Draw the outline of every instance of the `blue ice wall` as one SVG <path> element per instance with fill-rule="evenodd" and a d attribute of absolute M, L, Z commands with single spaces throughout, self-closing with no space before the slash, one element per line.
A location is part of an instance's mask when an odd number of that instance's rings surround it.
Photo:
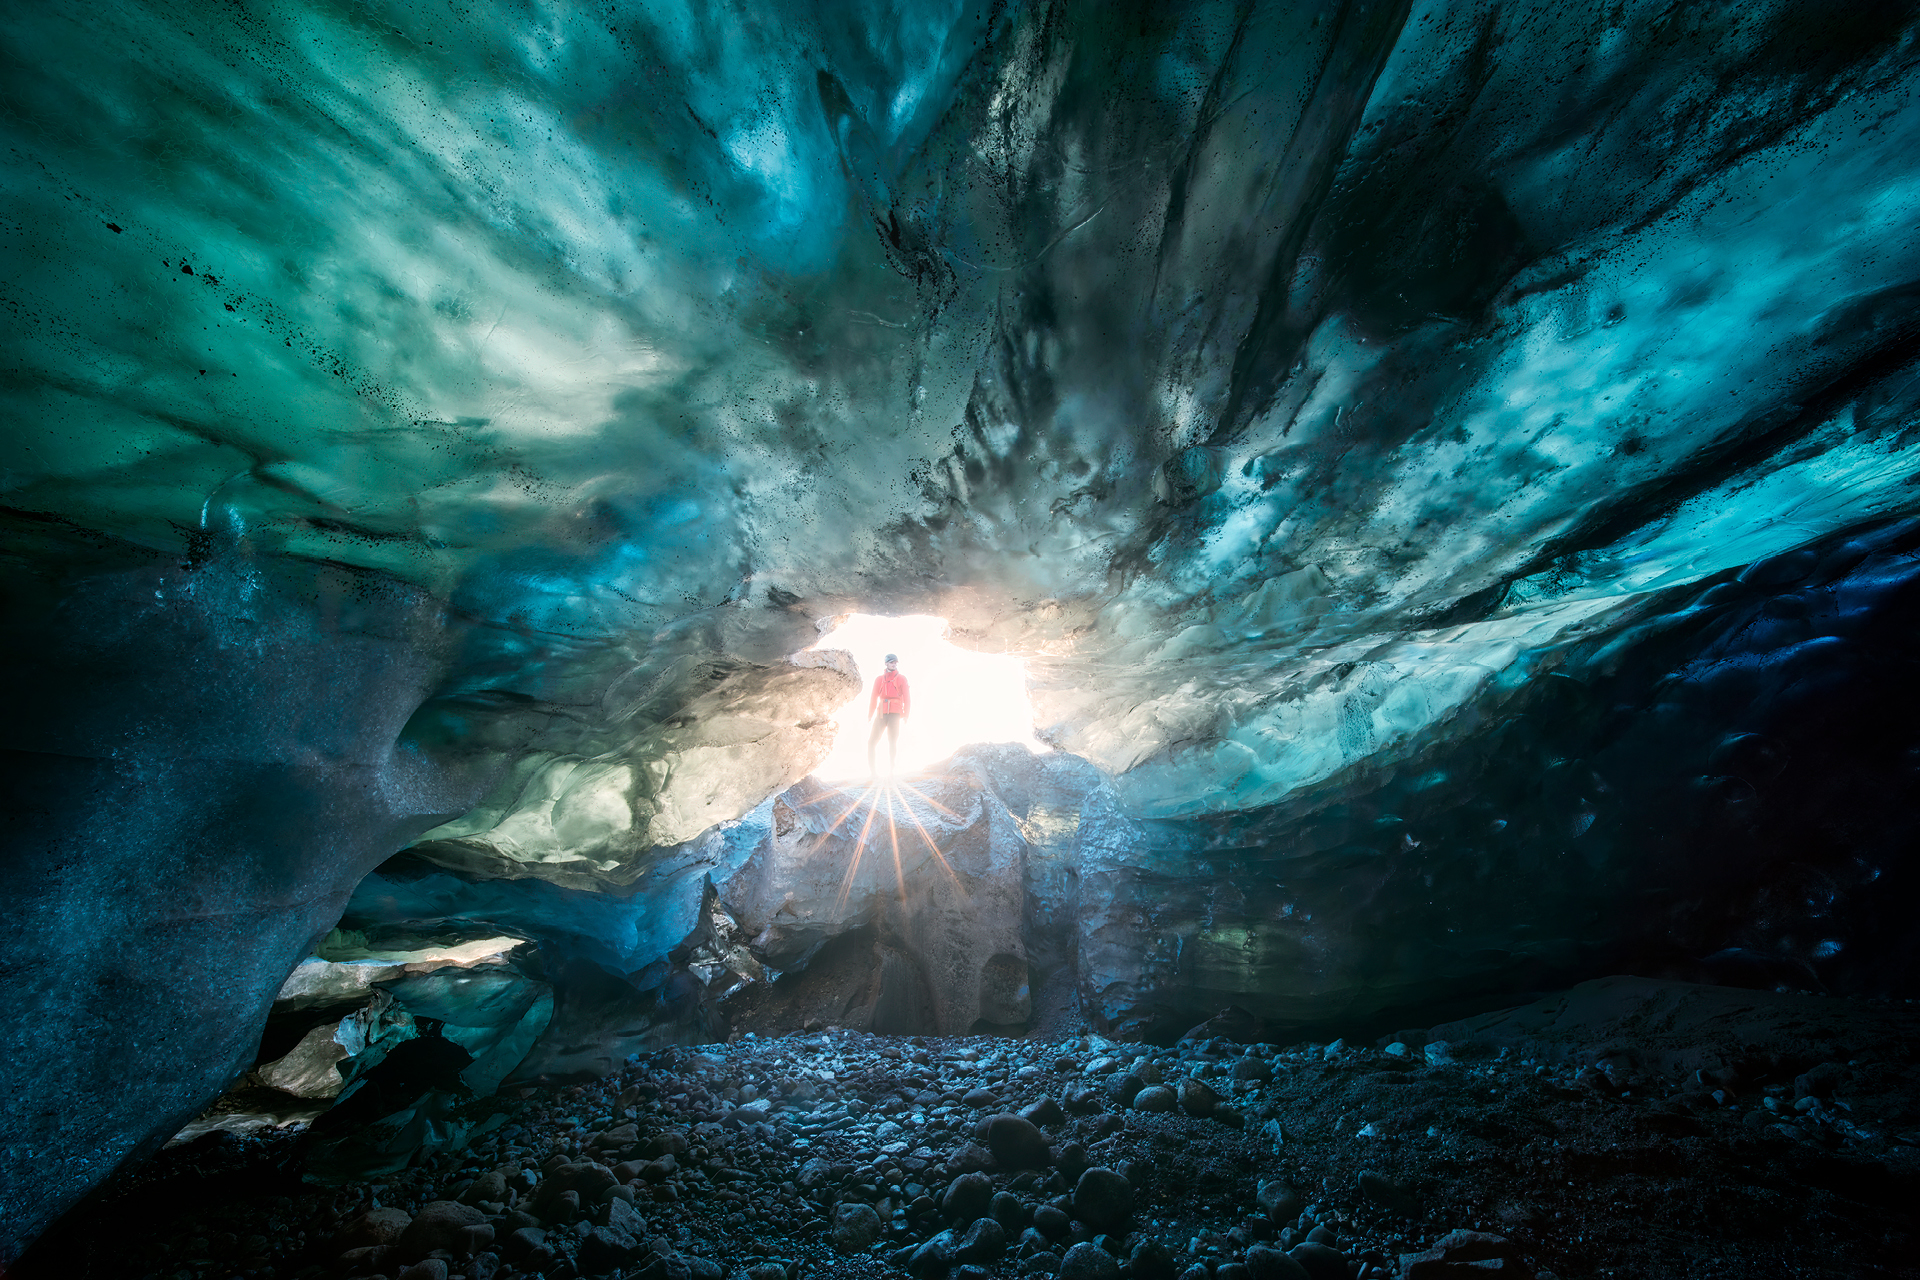
<path fill-rule="evenodd" d="M 0 16 L 0 502 L 8 669 L 18 686 L 7 744 L 25 817 L 9 832 L 11 1071 L 22 1081 L 92 1081 L 70 1132 L 45 1127 L 41 1086 L 13 1089 L 0 1258 L 161 1125 L 205 1099 L 240 1059 L 278 977 L 353 885 L 435 823 L 466 841 L 437 854 L 485 882 L 499 831 L 544 802 L 531 762 L 585 761 L 623 778 L 590 874 L 630 886 L 687 813 L 736 818 L 795 773 L 818 745 L 814 705 L 841 695 L 780 659 L 847 609 L 941 613 L 957 637 L 1031 658 L 1036 706 L 1052 739 L 1112 776 L 1124 822 L 1194 831 L 1299 813 L 1474 736 L 1560 679 L 1620 679 L 1675 631 L 1671 602 L 1756 564 L 1914 515 L 1919 43 L 1910 6 L 1644 4 L 17 4 Z M 1861 660 L 1840 632 L 1797 639 L 1783 689 Z M 1740 689 L 1758 664 L 1731 649 L 1687 689 Z M 225 1028 L 216 1051 L 176 1052 L 205 1023 Z M 114 1109 L 107 1083 L 136 1077 L 149 1094 Z"/>

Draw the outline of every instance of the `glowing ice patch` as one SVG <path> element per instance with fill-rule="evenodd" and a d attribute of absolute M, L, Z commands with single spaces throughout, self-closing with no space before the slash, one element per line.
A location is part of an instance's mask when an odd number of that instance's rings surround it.
<path fill-rule="evenodd" d="M 944 619 L 925 615 L 894 617 L 850 615 L 812 647 L 852 652 L 863 682 L 859 695 L 835 714 L 836 734 L 833 750 L 814 772 L 830 782 L 862 778 L 868 775 L 867 747 L 872 725 L 866 716 L 874 682 L 883 671 L 886 653 L 899 654 L 899 671 L 909 682 L 911 712 L 901 727 L 896 773 L 907 774 L 945 759 L 964 746 L 986 743 L 1019 743 L 1037 754 L 1051 749 L 1035 737 L 1023 659 L 964 650 L 945 639 L 949 624 Z M 884 776 L 888 766 L 887 740 L 883 735 L 875 750 L 876 766 Z"/>

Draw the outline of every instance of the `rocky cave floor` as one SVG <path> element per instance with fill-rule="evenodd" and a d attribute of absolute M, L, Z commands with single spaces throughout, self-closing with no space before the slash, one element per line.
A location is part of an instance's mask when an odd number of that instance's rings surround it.
<path fill-rule="evenodd" d="M 1077 1038 L 889 1038 L 835 1030 L 663 1051 L 593 1084 L 515 1089 L 489 1101 L 505 1122 L 467 1149 L 367 1184 L 304 1185 L 301 1135 L 208 1133 L 123 1174 L 58 1226 L 24 1261 L 20 1275 L 174 1279 L 384 1277 L 394 1280 L 608 1277 L 794 1280 L 801 1276 L 1113 1276 L 1233 1279 L 1463 1276 L 1808 1277 L 1920 1276 L 1914 1229 L 1920 1158 L 1914 1039 L 1899 1033 L 1920 1011 L 1880 1004 L 1880 1036 L 1856 1057 L 1794 1063 L 1751 1044 L 1743 1062 L 1683 1075 L 1638 1074 L 1613 1059 L 1550 1063 L 1474 1044 L 1240 1045 L 1216 1038 L 1164 1048 Z M 1803 997 L 1832 1020 L 1857 1002 Z"/>

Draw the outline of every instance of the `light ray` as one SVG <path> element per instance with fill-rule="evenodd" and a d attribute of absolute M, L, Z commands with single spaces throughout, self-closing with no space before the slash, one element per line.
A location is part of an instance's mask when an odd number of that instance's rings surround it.
<path fill-rule="evenodd" d="M 828 840 L 852 814 L 858 810 L 875 788 L 870 786 L 854 799 L 853 803 L 834 820 L 826 830 L 820 833 L 809 850 L 807 856 L 812 857 L 825 845 Z"/>
<path fill-rule="evenodd" d="M 917 788 L 905 783 L 898 784 L 902 790 L 911 792 L 931 806 L 947 816 L 958 821 L 960 815 Z"/>
<path fill-rule="evenodd" d="M 903 796 L 902 801 L 909 819 L 927 844 L 930 850 L 965 902 L 971 899 L 966 889 L 964 883 L 954 870 L 933 838 L 914 812 L 910 802 Z M 944 812 L 952 813 L 913 788 L 907 788 Z"/>
<path fill-rule="evenodd" d="M 853 854 L 849 861 L 849 867 L 836 900 L 836 910 L 843 908 L 851 894 L 852 887 L 864 854 L 867 837 L 872 828 L 879 807 L 875 805 L 869 808 L 867 818 L 855 843 Z"/>
<path fill-rule="evenodd" d="M 893 800 L 896 788 L 889 786 L 884 793 L 887 805 L 887 822 L 896 876 L 896 886 L 900 902 L 905 906 L 907 899 L 904 872 L 901 859 L 897 829 L 895 820 Z"/>

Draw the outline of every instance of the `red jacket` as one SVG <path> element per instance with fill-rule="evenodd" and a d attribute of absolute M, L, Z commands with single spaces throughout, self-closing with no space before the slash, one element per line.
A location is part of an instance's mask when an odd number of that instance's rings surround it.
<path fill-rule="evenodd" d="M 873 716 L 876 706 L 882 714 L 909 714 L 911 697 L 908 681 L 896 671 L 883 673 L 875 680 L 869 706 L 869 716 Z"/>

